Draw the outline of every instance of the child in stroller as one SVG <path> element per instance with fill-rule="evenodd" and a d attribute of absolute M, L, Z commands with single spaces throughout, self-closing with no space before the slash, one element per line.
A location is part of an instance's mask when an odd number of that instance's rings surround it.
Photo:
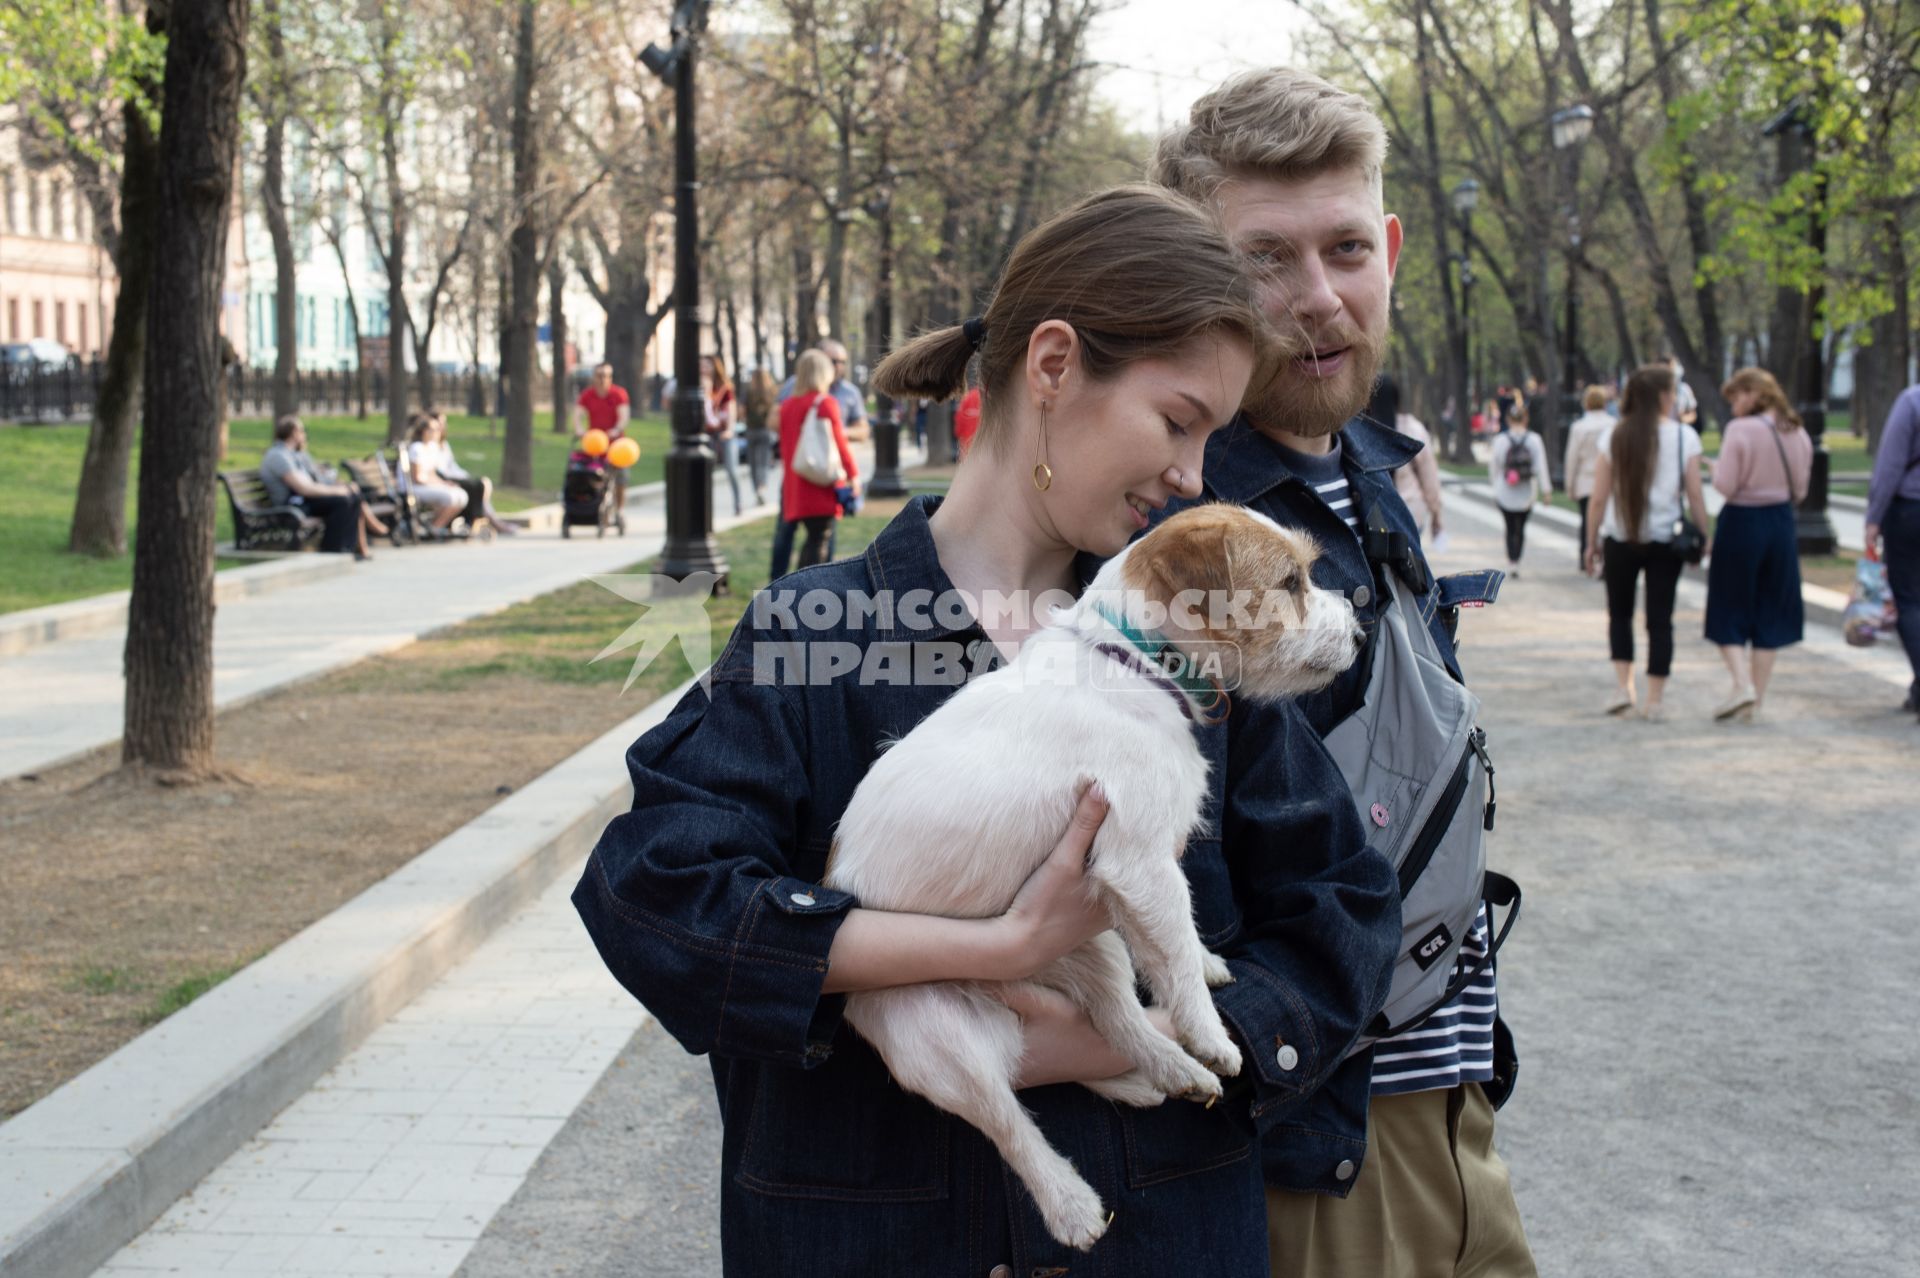
<path fill-rule="evenodd" d="M 602 538 L 610 525 L 623 537 L 626 530 L 624 514 L 616 505 L 610 467 L 604 455 L 596 456 L 581 450 L 576 450 L 570 454 L 563 486 L 561 536 L 568 538 L 571 526 L 594 526 Z"/>

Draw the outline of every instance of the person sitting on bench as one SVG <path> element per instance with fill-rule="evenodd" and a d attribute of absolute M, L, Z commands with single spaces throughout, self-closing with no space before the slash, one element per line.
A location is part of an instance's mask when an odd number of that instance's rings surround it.
<path fill-rule="evenodd" d="M 390 530 L 362 504 L 360 492 L 354 485 L 330 482 L 306 451 L 306 434 L 300 417 L 289 415 L 279 418 L 274 427 L 275 442 L 264 454 L 258 469 L 269 496 L 275 504 L 294 507 L 323 520 L 326 526 L 319 550 L 330 553 L 353 552 L 357 560 L 369 560 L 367 535 L 384 536 Z"/>
<path fill-rule="evenodd" d="M 418 413 L 412 418 L 409 439 L 401 458 L 401 469 L 416 504 L 424 511 L 432 511 L 431 532 L 443 533 L 468 506 L 470 497 L 465 489 L 442 478 L 438 469 L 441 458 L 435 419 L 428 414 Z"/>

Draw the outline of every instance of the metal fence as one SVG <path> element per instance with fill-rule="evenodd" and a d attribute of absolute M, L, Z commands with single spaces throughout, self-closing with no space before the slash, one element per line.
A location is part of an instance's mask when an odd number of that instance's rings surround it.
<path fill-rule="evenodd" d="M 66 421 L 91 419 L 104 375 L 104 360 L 70 361 L 64 366 L 16 366 L 0 371 L 0 421 Z M 296 371 L 294 384 L 298 412 L 311 415 L 345 415 L 359 410 L 358 375 L 350 369 Z M 434 377 L 434 396 L 440 409 L 480 415 L 505 413 L 501 385 L 495 376 L 475 379 L 469 374 L 442 373 Z M 268 417 L 273 411 L 273 369 L 235 366 L 228 371 L 228 412 L 231 417 Z M 372 417 L 385 414 L 388 390 L 386 369 L 373 368 L 367 371 L 367 406 Z M 551 402 L 550 379 L 541 376 L 535 380 L 533 401 L 537 410 L 545 410 Z M 409 408 L 418 407 L 417 374 L 405 374 Z M 584 386 L 584 370 L 577 370 L 573 381 Z"/>

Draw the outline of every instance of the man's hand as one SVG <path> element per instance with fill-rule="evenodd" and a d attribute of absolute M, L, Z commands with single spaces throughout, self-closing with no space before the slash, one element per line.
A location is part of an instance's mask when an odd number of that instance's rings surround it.
<path fill-rule="evenodd" d="M 1025 882 L 1006 912 L 991 922 L 998 933 L 998 949 L 1006 961 L 1002 979 L 1021 980 L 1113 926 L 1105 904 L 1096 899 L 1086 880 L 1086 868 L 1095 836 L 1108 811 L 1107 801 L 1096 785 L 1081 794 L 1068 828 L 1044 863 Z"/>
<path fill-rule="evenodd" d="M 1879 524 L 1868 523 L 1863 528 L 1864 537 L 1863 544 L 1865 553 L 1871 558 L 1878 558 L 1881 535 L 1881 528 Z"/>

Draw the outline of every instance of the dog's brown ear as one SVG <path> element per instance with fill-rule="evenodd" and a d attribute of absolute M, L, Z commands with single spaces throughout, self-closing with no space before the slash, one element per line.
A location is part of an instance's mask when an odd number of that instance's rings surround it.
<path fill-rule="evenodd" d="M 1176 598 L 1182 591 L 1231 592 L 1233 588 L 1235 543 L 1242 540 L 1238 526 L 1246 517 L 1230 506 L 1216 504 L 1196 507 L 1173 516 L 1136 544 L 1122 569 L 1125 585 L 1168 610 Z"/>

